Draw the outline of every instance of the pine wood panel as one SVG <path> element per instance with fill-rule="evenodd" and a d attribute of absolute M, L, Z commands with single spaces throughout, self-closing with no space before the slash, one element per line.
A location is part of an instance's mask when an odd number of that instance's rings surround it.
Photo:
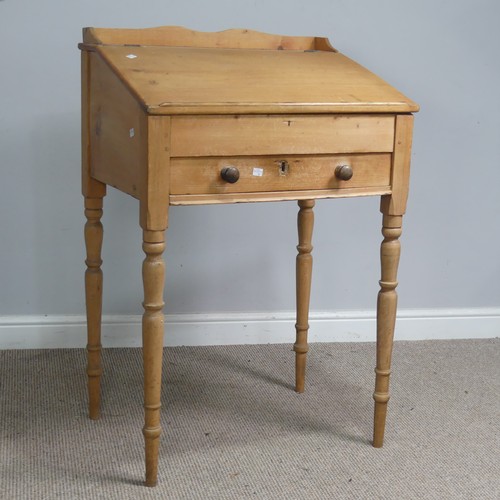
<path fill-rule="evenodd" d="M 267 50 L 247 49 L 243 50 L 212 48 L 149 46 L 96 45 L 94 49 L 101 55 L 130 89 L 144 108 L 151 114 L 269 113 L 366 112 L 409 112 L 418 110 L 418 106 L 374 74 L 340 53 L 323 51 Z"/>
<path fill-rule="evenodd" d="M 378 152 L 392 152 L 394 145 L 394 115 L 361 116 L 355 115 L 324 115 L 240 116 L 176 116 L 172 118 L 171 147 L 171 157 L 196 156 L 222 156 L 292 154 L 320 154 Z"/>
<path fill-rule="evenodd" d="M 177 158 L 171 160 L 171 194 L 246 193 L 272 191 L 287 191 L 336 189 L 362 187 L 389 186 L 390 178 L 391 154 L 371 154 L 369 155 L 344 155 L 320 157 L 288 157 L 202 158 Z M 240 172 L 240 179 L 234 185 L 222 179 L 220 173 L 223 167 L 235 166 Z M 354 174 L 350 180 L 344 181 L 335 178 L 335 167 L 348 163 L 353 168 Z M 282 160 L 288 161 L 283 173 Z"/>
<path fill-rule="evenodd" d="M 93 178 L 117 188 L 137 198 L 139 198 L 141 166 L 145 165 L 147 160 L 147 117 L 137 102 L 123 84 L 98 55 L 90 52 L 91 61 L 90 78 L 90 136 L 91 174 Z"/>

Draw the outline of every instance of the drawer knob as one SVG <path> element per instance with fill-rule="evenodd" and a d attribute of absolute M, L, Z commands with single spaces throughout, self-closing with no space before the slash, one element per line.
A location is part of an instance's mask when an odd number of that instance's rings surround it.
<path fill-rule="evenodd" d="M 353 171 L 351 166 L 346 164 L 347 165 L 338 165 L 335 170 L 335 176 L 339 179 L 345 181 L 347 181 L 351 179 L 353 175 Z"/>
<path fill-rule="evenodd" d="M 229 183 L 234 183 L 238 181 L 240 175 L 239 170 L 235 167 L 225 167 L 221 170 L 220 174 L 222 179 Z"/>

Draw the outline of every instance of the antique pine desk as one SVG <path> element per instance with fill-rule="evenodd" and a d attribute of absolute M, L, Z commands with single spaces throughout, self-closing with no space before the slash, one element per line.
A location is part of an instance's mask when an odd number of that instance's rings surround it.
<path fill-rule="evenodd" d="M 299 200 L 298 223 L 296 357 L 296 391 L 303 392 L 304 385 L 312 259 L 313 210 L 315 199 L 381 195 L 382 230 L 380 291 L 378 297 L 374 433 L 373 446 L 382 447 L 384 432 L 397 298 L 396 292 L 402 218 L 407 201 L 413 116 L 418 106 L 373 74 L 335 50 L 325 38 L 277 36 L 244 30 L 205 33 L 174 27 L 144 29 L 84 29 L 82 48 L 82 175 L 86 217 L 85 238 L 87 253 L 85 280 L 88 328 L 88 377 L 90 418 L 97 419 L 100 411 L 102 277 L 101 266 L 102 226 L 100 221 L 107 184 L 139 199 L 145 258 L 143 263 L 144 309 L 142 328 L 144 370 L 146 485 L 153 486 L 157 481 L 160 422 L 161 365 L 164 330 L 163 304 L 165 235 L 169 206 L 288 200 Z"/>

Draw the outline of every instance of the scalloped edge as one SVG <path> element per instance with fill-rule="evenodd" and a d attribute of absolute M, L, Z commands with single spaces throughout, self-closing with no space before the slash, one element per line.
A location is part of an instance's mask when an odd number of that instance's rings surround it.
<path fill-rule="evenodd" d="M 164 26 L 160 27 L 137 29 L 105 28 L 83 27 L 83 44 L 98 45 L 139 45 L 185 47 L 212 48 L 252 49 L 277 50 L 302 50 L 338 52 L 325 37 L 301 37 L 271 34 L 245 29 L 232 29 L 216 32 L 209 32 L 197 31 L 178 26 Z"/>

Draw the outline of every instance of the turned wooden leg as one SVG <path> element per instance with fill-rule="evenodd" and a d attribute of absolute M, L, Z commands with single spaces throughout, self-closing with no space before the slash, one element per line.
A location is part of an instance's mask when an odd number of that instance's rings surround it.
<path fill-rule="evenodd" d="M 84 232 L 87 256 L 86 261 L 87 269 L 85 273 L 86 306 L 87 320 L 87 332 L 88 336 L 87 349 L 88 362 L 87 366 L 89 405 L 89 415 L 91 419 L 99 419 L 100 409 L 100 381 L 102 372 L 101 357 L 101 326 L 102 304 L 102 287 L 103 277 L 101 267 L 101 252 L 103 236 L 103 228 L 101 223 L 103 199 L 85 197 L 85 215 L 87 219 Z"/>
<path fill-rule="evenodd" d="M 159 440 L 161 432 L 160 419 L 160 402 L 162 367 L 162 356 L 164 329 L 163 296 L 165 267 L 162 255 L 165 248 L 165 231 L 145 231 L 143 233 L 143 249 L 146 255 L 142 270 L 144 289 L 144 311 L 142 325 L 144 376 L 144 394 L 145 424 L 143 430 L 145 441 L 146 473 L 145 485 L 150 486 L 155 486 L 157 482 Z"/>
<path fill-rule="evenodd" d="M 389 401 L 389 382 L 391 361 L 397 304 L 397 272 L 400 255 L 400 245 L 399 238 L 402 232 L 402 216 L 384 215 L 382 232 L 384 239 L 381 245 L 381 278 L 377 304 L 377 353 L 375 390 L 373 397 L 375 401 L 373 447 L 382 447 L 383 443 L 388 399 Z"/>
<path fill-rule="evenodd" d="M 314 215 L 313 208 L 315 204 L 315 200 L 302 200 L 298 202 L 300 209 L 298 215 L 298 229 L 299 243 L 297 247 L 298 253 L 296 260 L 296 309 L 297 313 L 296 330 L 296 341 L 294 345 L 294 350 L 296 354 L 296 381 L 295 388 L 296 392 L 300 393 L 304 392 L 306 362 L 306 358 L 308 350 L 307 337 L 309 326 L 308 322 L 312 271 L 312 246 L 311 242 L 314 222 Z"/>

